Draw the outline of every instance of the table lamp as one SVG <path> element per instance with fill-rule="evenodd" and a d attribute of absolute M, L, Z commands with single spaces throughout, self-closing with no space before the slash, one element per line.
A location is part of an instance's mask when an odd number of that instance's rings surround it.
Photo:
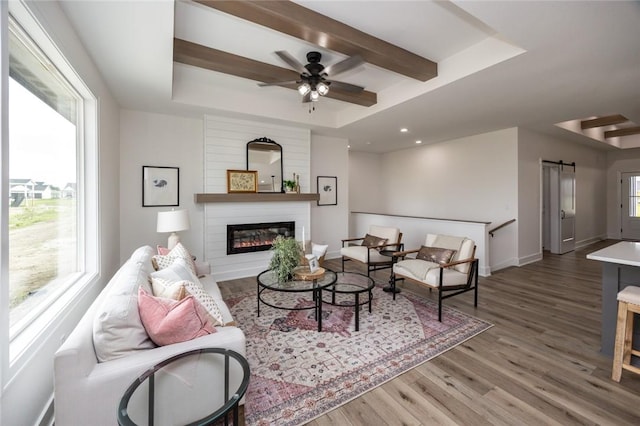
<path fill-rule="evenodd" d="M 176 232 L 187 230 L 190 228 L 190 224 L 188 212 L 187 210 L 170 210 L 172 211 L 158 212 L 157 223 L 157 233 L 166 232 L 172 232 L 168 239 L 168 243 L 167 247 L 169 250 L 173 249 L 180 240 Z"/>

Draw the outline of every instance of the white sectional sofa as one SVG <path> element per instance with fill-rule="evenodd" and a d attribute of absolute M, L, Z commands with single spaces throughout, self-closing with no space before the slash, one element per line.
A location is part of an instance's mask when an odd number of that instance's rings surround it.
<path fill-rule="evenodd" d="M 199 278 L 206 291 L 215 299 L 226 325 L 216 327 L 216 332 L 190 340 L 158 347 L 148 337 L 138 314 L 137 297 L 139 286 L 150 290 L 149 278 L 154 272 L 151 259 L 155 252 L 150 246 L 138 248 L 113 277 L 57 352 L 54 361 L 54 401 L 56 426 L 99 425 L 117 425 L 117 407 L 122 396 L 131 383 L 149 368 L 170 357 L 194 349 L 213 347 L 231 349 L 245 356 L 245 334 L 236 326 L 215 282 L 211 276 L 205 275 Z M 230 388 L 237 388 L 242 379 L 242 372 L 239 368 L 230 371 Z M 210 402 L 216 399 L 215 395 L 201 395 Z M 189 407 L 180 406 L 179 410 L 188 410 Z M 192 400 L 188 403 L 199 404 L 198 400 Z M 223 399 L 221 386 L 219 399 Z"/>

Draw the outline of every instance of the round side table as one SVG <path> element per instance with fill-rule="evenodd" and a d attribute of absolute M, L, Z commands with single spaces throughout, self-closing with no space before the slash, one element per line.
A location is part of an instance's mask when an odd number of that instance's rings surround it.
<path fill-rule="evenodd" d="M 139 424 L 154 426 L 155 420 L 160 424 L 212 425 L 224 420 L 224 424 L 229 424 L 229 413 L 233 414 L 233 425 L 239 424 L 239 403 L 247 389 L 250 376 L 249 364 L 242 355 L 230 349 L 216 348 L 202 348 L 175 355 L 155 365 L 146 371 L 131 384 L 122 396 L 117 411 L 118 424 L 122 426 L 135 426 Z"/>

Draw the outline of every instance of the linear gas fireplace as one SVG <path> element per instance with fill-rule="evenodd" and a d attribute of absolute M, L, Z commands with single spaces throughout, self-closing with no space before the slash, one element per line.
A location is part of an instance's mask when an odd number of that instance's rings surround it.
<path fill-rule="evenodd" d="M 279 234 L 288 237 L 294 237 L 295 233 L 295 222 L 289 222 L 254 223 L 250 224 L 227 225 L 227 255 L 270 250 L 273 241 Z"/>

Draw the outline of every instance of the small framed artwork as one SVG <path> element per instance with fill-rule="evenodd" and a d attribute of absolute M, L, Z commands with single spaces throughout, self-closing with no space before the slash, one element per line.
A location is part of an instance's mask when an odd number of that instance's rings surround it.
<path fill-rule="evenodd" d="M 142 207 L 168 206 L 179 206 L 179 167 L 166 167 L 142 166 L 142 172 L 143 177 L 142 182 L 143 186 L 142 191 Z"/>
<path fill-rule="evenodd" d="M 333 176 L 317 176 L 317 189 L 319 196 L 317 203 L 318 206 L 331 205 L 337 205 L 337 177 Z"/>
<path fill-rule="evenodd" d="M 257 171 L 247 170 L 227 170 L 227 189 L 228 193 L 253 193 L 257 192 Z"/>

